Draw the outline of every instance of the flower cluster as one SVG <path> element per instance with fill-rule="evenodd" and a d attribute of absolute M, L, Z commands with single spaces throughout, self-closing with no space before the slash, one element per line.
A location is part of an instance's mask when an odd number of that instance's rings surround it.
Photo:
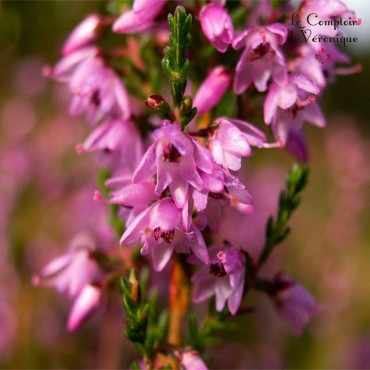
<path fill-rule="evenodd" d="M 325 126 L 325 119 L 316 100 L 336 71 L 335 62 L 348 62 L 334 45 L 330 46 L 331 61 L 326 65 L 315 62 L 316 44 L 296 44 L 293 51 L 287 49 L 287 26 L 274 19 L 268 24 L 257 24 L 258 4 L 243 25 L 233 24 L 226 1 L 211 1 L 201 7 L 193 6 L 192 12 L 203 34 L 197 35 L 205 46 L 210 42 L 215 61 L 220 52 L 235 55 L 235 63 L 213 64 L 205 74 L 189 78 L 195 92 L 194 97 L 184 95 L 189 65 L 185 58 L 190 39 L 187 34 L 191 22 L 178 9 L 170 20 L 171 34 L 163 32 L 163 11 L 174 4 L 164 1 L 134 0 L 132 9 L 128 9 L 114 19 L 93 14 L 86 18 L 72 33 L 63 47 L 63 57 L 54 68 L 45 70 L 47 75 L 66 84 L 72 96 L 70 115 L 86 114 L 86 119 L 94 128 L 84 143 L 77 146 L 78 153 L 95 151 L 109 158 L 109 177 L 104 184 L 111 190 L 109 194 L 96 193 L 95 199 L 103 199 L 114 211 L 114 216 L 126 224 L 120 235 L 120 244 L 133 250 L 139 245 L 142 257 L 149 255 L 155 270 L 159 271 L 182 261 L 190 271 L 199 266 L 192 276 L 194 304 L 215 296 L 217 311 L 222 311 L 227 303 L 230 313 L 237 314 L 243 298 L 248 290 L 258 286 L 259 272 L 265 257 L 255 260 L 247 253 L 248 235 L 244 245 L 233 245 L 227 242 L 222 247 L 213 242 L 213 233 L 217 232 L 225 208 L 232 207 L 243 213 L 250 213 L 253 207 L 253 199 L 239 175 L 243 157 L 251 157 L 253 148 L 286 148 L 302 160 L 307 160 L 308 155 L 302 129 L 305 120 L 319 127 Z M 104 273 L 92 259 L 88 242 L 50 263 L 42 272 L 40 281 L 76 298 L 69 320 L 69 327 L 72 331 L 102 300 Z M 162 64 L 170 80 L 173 107 L 162 96 L 169 96 L 168 88 L 148 97 L 147 106 L 155 111 L 156 117 L 143 104 L 139 107 L 136 98 L 148 92 L 147 80 L 152 77 L 143 67 L 149 62 L 141 54 L 130 56 L 130 50 L 120 47 L 110 51 L 103 47 L 101 41 L 105 31 L 121 34 L 127 48 L 133 45 L 138 34 L 149 38 L 149 29 L 153 34 L 153 45 L 158 46 L 167 38 L 177 47 L 175 54 L 170 47 L 166 52 L 167 62 Z M 271 297 L 282 316 L 298 334 L 311 316 L 317 312 L 317 305 L 309 294 L 290 278 L 281 276 L 261 287 Z M 241 99 L 255 96 L 256 92 L 264 95 L 263 116 L 265 124 L 271 127 L 274 140 L 268 143 L 268 135 L 237 110 L 225 108 L 229 98 L 239 94 Z M 350 13 L 340 0 L 332 0 L 322 15 L 327 20 Z M 185 351 L 180 360 L 186 369 L 201 368 L 191 364 L 204 362 Z M 300 8 L 302 13 L 315 11 L 320 14 L 320 2 L 304 0 Z M 132 94 L 131 77 L 136 74 L 143 82 L 135 86 L 139 94 Z M 196 50 L 189 48 L 190 63 L 196 63 Z M 131 65 L 122 65 L 122 58 L 129 58 Z M 150 69 L 155 63 L 150 55 Z"/>

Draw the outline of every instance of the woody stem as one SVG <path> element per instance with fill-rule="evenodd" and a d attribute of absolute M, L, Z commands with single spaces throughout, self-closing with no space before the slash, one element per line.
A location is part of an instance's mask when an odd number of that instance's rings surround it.
<path fill-rule="evenodd" d="M 189 304 L 189 295 L 190 289 L 188 280 L 185 272 L 179 260 L 176 257 L 171 273 L 171 278 L 169 290 L 169 304 L 170 318 L 168 336 L 168 343 L 177 346 L 181 346 L 182 330 L 182 323 Z"/>

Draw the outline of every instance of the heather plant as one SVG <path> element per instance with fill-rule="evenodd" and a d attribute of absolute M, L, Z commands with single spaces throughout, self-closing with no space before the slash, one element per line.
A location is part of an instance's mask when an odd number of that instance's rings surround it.
<path fill-rule="evenodd" d="M 206 369 L 206 359 L 202 357 L 208 346 L 221 340 L 229 328 L 232 316 L 253 315 L 250 298 L 252 291 L 267 296 L 279 317 L 296 335 L 300 335 L 313 316 L 319 314 L 320 306 L 304 286 L 279 268 L 273 271 L 265 267 L 268 261 L 290 232 L 289 221 L 298 207 L 309 176 L 308 149 L 303 130 L 305 122 L 324 128 L 326 121 L 318 102 L 320 95 L 336 75 L 357 72 L 361 68 L 357 65 L 338 67 L 338 63 L 347 64 L 351 61 L 329 38 L 333 35 L 329 26 L 318 21 L 350 20 L 361 23 L 341 0 L 304 0 L 296 10 L 286 1 L 195 1 L 135 0 L 131 3 L 119 1 L 108 2 L 105 14 L 91 14 L 70 34 L 62 49 L 62 59 L 52 67 L 44 67 L 44 75 L 65 84 L 71 95 L 69 114 L 73 116 L 83 115 L 92 129 L 84 143 L 76 143 L 76 153 L 97 152 L 97 189 L 90 195 L 109 216 L 105 220 L 95 216 L 96 208 L 86 205 L 86 213 L 95 218 L 87 234 L 81 230 L 71 241 L 67 251 L 47 264 L 33 280 L 35 285 L 53 286 L 73 301 L 67 324 L 68 331 L 75 331 L 110 299 L 121 296 L 125 319 L 119 331 L 136 346 L 138 354 L 132 369 Z M 264 241 L 257 250 L 250 248 L 251 236 L 244 231 L 243 216 L 248 214 L 251 225 L 261 221 L 253 218 L 253 193 L 248 191 L 248 180 L 238 174 L 256 151 L 266 151 L 273 157 L 275 151 L 286 151 L 294 160 L 278 199 L 276 214 L 272 214 L 265 227 Z M 318 18 L 314 29 L 319 41 L 302 36 L 293 42 L 288 40 L 289 23 L 295 13 L 302 15 L 316 13 Z M 238 243 L 228 239 L 218 240 L 220 225 L 226 221 L 228 208 L 240 212 L 241 218 L 227 226 L 239 234 Z"/>

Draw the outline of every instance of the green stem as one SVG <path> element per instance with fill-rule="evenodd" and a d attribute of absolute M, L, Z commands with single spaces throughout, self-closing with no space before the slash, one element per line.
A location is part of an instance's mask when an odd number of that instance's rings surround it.
<path fill-rule="evenodd" d="M 265 263 L 267 259 L 276 246 L 278 244 L 284 240 L 289 233 L 291 229 L 286 225 L 290 219 L 293 212 L 299 204 L 300 200 L 299 194 L 303 189 L 307 183 L 308 175 L 309 171 L 307 167 L 300 164 L 295 164 L 290 171 L 287 178 L 287 185 L 286 189 L 280 193 L 279 202 L 279 208 L 276 220 L 271 216 L 268 221 L 266 228 L 266 242 L 258 261 L 258 267 Z"/>

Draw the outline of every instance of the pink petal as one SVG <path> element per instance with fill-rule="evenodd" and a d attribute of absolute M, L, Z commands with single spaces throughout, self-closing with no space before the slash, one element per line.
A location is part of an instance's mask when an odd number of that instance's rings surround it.
<path fill-rule="evenodd" d="M 181 217 L 181 212 L 170 198 L 166 198 L 157 202 L 151 213 L 150 218 L 150 225 L 152 229 L 158 227 L 164 231 L 168 231 L 172 230 L 177 227 Z"/>
<path fill-rule="evenodd" d="M 68 327 L 68 331 L 72 332 L 82 325 L 82 324 L 95 310 L 99 305 L 101 301 L 102 297 L 101 289 L 95 286 L 91 285 L 87 285 L 81 292 L 77 298 L 74 303 L 71 311 L 69 315 L 67 327 Z"/>
<path fill-rule="evenodd" d="M 129 206 L 133 207 L 141 204 L 145 205 L 149 203 L 156 198 L 154 194 L 154 182 L 143 182 L 138 184 L 131 184 L 127 186 L 110 199 L 110 203 L 123 204 L 121 205 Z"/>
<path fill-rule="evenodd" d="M 219 278 L 217 283 L 216 286 L 215 292 L 216 296 L 216 310 L 220 312 L 224 308 L 226 301 L 229 296 L 231 292 L 231 288 L 229 282 L 228 283 L 228 278 L 224 277 L 225 278 Z"/>
<path fill-rule="evenodd" d="M 174 243 L 168 244 L 166 242 L 162 241 L 163 242 L 159 243 L 151 248 L 151 254 L 153 262 L 154 267 L 156 271 L 161 271 L 167 264 L 171 257 L 173 253 L 174 247 Z"/>
<path fill-rule="evenodd" d="M 201 261 L 206 264 L 210 264 L 210 260 L 207 248 L 205 242 L 201 233 L 197 226 L 193 223 L 193 231 L 196 237 L 196 239 L 197 243 L 191 247 L 191 248 L 193 252 L 199 259 Z"/>
<path fill-rule="evenodd" d="M 121 245 L 125 244 L 128 245 L 133 243 L 140 239 L 142 234 L 141 235 L 142 230 L 150 224 L 150 214 L 154 206 L 158 205 L 158 202 L 147 208 L 136 217 L 130 224 L 126 229 L 120 240 Z"/>
<path fill-rule="evenodd" d="M 197 189 L 201 190 L 203 184 L 201 179 L 196 169 L 194 161 L 192 158 L 184 157 L 182 157 L 178 167 L 178 171 L 182 178 Z"/>
<path fill-rule="evenodd" d="M 269 90 L 266 97 L 264 105 L 264 119 L 266 124 L 270 124 L 272 120 L 272 119 L 276 113 L 277 106 L 278 102 L 278 95 L 279 89 L 277 85 L 276 84 L 272 84 L 269 88 Z"/>
<path fill-rule="evenodd" d="M 182 180 L 178 178 L 176 178 L 169 186 L 171 194 L 175 203 L 178 208 L 183 208 L 187 201 L 188 197 L 188 190 L 189 184 Z"/>
<path fill-rule="evenodd" d="M 155 151 L 155 144 L 152 144 L 147 150 L 134 173 L 133 177 L 133 181 L 134 183 L 138 183 L 145 180 L 149 177 L 153 176 L 156 171 L 156 167 L 155 164 L 156 160 Z"/>
<path fill-rule="evenodd" d="M 278 36 L 278 42 L 280 45 L 285 43 L 288 33 L 287 29 L 283 24 L 279 23 L 275 23 L 266 27 L 266 29 Z"/>
<path fill-rule="evenodd" d="M 155 190 L 155 194 L 159 195 L 177 178 L 178 174 L 177 175 L 178 168 L 176 163 L 174 163 L 168 162 L 159 158 L 157 161 L 157 182 Z"/>

